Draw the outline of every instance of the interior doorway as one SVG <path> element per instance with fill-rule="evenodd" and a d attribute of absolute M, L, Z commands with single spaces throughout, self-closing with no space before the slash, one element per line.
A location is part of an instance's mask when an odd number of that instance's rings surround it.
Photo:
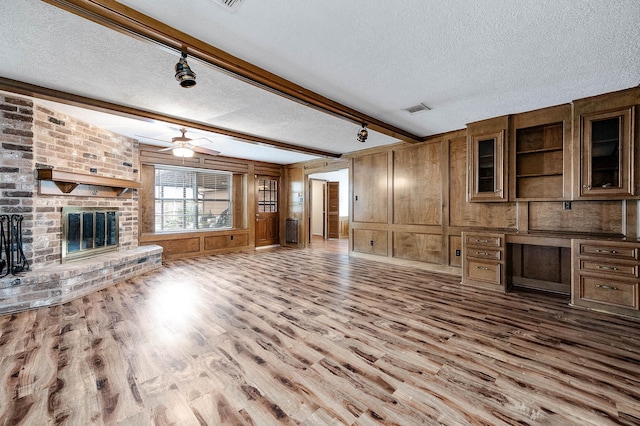
<path fill-rule="evenodd" d="M 348 252 L 349 224 L 349 201 L 348 197 L 349 187 L 349 169 L 342 169 L 337 171 L 309 174 L 309 210 L 307 232 L 306 238 L 308 247 L 315 248 L 314 245 L 324 244 L 331 242 L 337 247 L 344 247 L 344 251 Z"/>

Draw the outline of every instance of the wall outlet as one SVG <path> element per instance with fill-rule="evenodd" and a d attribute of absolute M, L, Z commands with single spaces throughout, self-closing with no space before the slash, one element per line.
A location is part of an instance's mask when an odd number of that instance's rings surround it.
<path fill-rule="evenodd" d="M 572 205 L 571 201 L 564 201 L 563 204 L 563 210 L 571 210 L 572 206 Z"/>
<path fill-rule="evenodd" d="M 461 251 L 460 249 L 456 249 L 455 252 L 455 256 L 457 257 L 461 256 Z"/>

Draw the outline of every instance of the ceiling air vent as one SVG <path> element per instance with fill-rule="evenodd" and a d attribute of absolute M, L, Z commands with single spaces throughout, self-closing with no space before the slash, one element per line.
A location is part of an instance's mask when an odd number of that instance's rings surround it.
<path fill-rule="evenodd" d="M 413 115 L 422 112 L 432 109 L 423 103 L 420 103 L 420 104 L 413 106 L 408 107 L 404 109 L 406 111 Z"/>
<path fill-rule="evenodd" d="M 238 11 L 237 10 L 241 4 L 242 4 L 243 0 L 212 0 L 214 3 L 233 13 L 233 12 Z"/>

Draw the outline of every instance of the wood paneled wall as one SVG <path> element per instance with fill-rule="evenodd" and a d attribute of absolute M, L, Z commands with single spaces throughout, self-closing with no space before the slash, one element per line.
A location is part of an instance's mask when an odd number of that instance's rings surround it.
<path fill-rule="evenodd" d="M 159 152 L 157 147 L 141 145 L 140 152 L 142 189 L 138 190 L 139 198 L 139 219 L 140 227 L 139 244 L 155 244 L 163 246 L 163 259 L 172 259 L 217 253 L 251 249 L 255 247 L 255 181 L 255 174 L 280 177 L 283 172 L 281 165 L 197 154 L 191 158 L 182 159 L 165 152 Z M 155 165 L 161 164 L 233 172 L 233 206 L 234 212 L 232 229 L 156 233 L 154 229 L 155 204 L 154 197 Z M 288 188 L 280 198 L 280 210 L 291 198 L 291 192 Z"/>
<path fill-rule="evenodd" d="M 354 222 L 374 223 L 387 223 L 388 219 L 388 201 L 389 179 L 388 166 L 389 152 L 380 152 L 357 157 L 353 159 L 353 218 Z"/>
<path fill-rule="evenodd" d="M 552 192 L 564 194 L 565 199 L 572 200 L 570 209 L 565 208 L 563 201 L 522 200 L 494 202 L 468 202 L 468 133 L 465 129 L 428 138 L 425 142 L 417 144 L 404 143 L 361 151 L 347 156 L 351 162 L 350 239 L 350 254 L 354 256 L 384 258 L 388 261 L 416 261 L 416 265 L 429 269 L 461 274 L 461 231 L 473 229 L 512 233 L 579 233 L 605 237 L 610 236 L 637 238 L 639 234 L 638 199 L 600 201 L 571 199 L 571 178 Z M 563 137 L 566 145 L 564 160 L 559 166 L 564 174 L 575 175 L 578 166 L 572 156 L 572 134 L 569 105 L 562 105 L 541 110 L 501 117 L 486 122 L 492 123 L 498 120 L 501 125 L 507 126 L 507 122 L 525 124 L 536 121 L 540 116 L 558 116 L 557 121 L 564 122 Z M 307 166 L 303 164 L 288 168 L 287 175 L 295 179 L 290 182 L 298 182 Z M 504 155 L 508 156 L 515 139 L 509 132 L 504 132 L 506 147 Z M 514 190 L 508 164 L 505 159 L 506 174 L 505 191 Z M 515 199 L 515 194 L 509 194 L 509 200 Z"/>
<path fill-rule="evenodd" d="M 422 144 L 400 144 L 359 153 L 352 156 L 352 173 L 353 191 L 350 210 L 352 219 L 350 251 L 352 255 L 365 257 L 371 255 L 383 256 L 392 261 L 415 261 L 432 269 L 455 273 L 460 261 L 452 259 L 449 244 L 449 208 L 448 167 L 449 147 L 447 137 L 458 137 L 465 141 L 465 132 L 455 132 L 450 134 L 436 137 Z"/>
<path fill-rule="evenodd" d="M 426 143 L 406 147 L 392 151 L 393 157 L 393 211 L 395 224 L 418 225 L 441 225 L 442 209 L 441 203 L 442 199 L 441 176 L 441 143 Z M 420 189 L 415 187 L 417 182 L 428 183 L 422 185 Z"/>

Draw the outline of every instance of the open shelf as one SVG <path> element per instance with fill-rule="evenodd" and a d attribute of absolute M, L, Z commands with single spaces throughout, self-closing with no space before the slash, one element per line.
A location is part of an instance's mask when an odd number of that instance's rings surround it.
<path fill-rule="evenodd" d="M 527 199 L 536 198 L 551 199 L 563 197 L 563 122 L 520 128 L 515 131 L 516 138 L 515 143 L 516 148 L 515 157 L 516 198 Z"/>

